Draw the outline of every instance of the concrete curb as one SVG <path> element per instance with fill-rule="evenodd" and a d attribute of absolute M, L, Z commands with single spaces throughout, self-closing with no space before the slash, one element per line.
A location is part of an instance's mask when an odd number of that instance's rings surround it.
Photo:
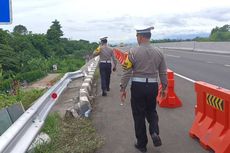
<path fill-rule="evenodd" d="M 76 111 L 80 117 L 81 116 L 89 117 L 90 113 L 92 109 L 91 103 L 94 97 L 93 96 L 92 92 L 93 84 L 94 80 L 95 72 L 97 68 L 99 60 L 99 57 L 97 57 L 93 59 L 88 63 L 86 64 L 89 66 L 85 67 L 84 68 L 83 72 L 84 76 L 84 80 L 80 89 L 79 94 L 79 100 L 75 106 L 74 107 L 74 111 Z"/>

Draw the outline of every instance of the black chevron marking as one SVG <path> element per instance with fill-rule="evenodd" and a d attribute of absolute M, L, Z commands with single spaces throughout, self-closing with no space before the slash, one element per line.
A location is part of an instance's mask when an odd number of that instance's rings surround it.
<path fill-rule="evenodd" d="M 208 94 L 207 95 L 206 99 L 208 104 L 214 107 L 219 110 L 223 111 L 224 109 L 224 101 L 221 99 L 212 95 Z"/>

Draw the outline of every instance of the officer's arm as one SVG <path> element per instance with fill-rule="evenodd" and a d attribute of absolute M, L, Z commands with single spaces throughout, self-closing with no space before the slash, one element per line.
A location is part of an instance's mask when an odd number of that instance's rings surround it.
<path fill-rule="evenodd" d="M 162 86 L 162 88 L 164 91 L 167 87 L 167 68 L 164 56 L 163 55 L 162 53 L 162 59 L 158 69 L 159 69 L 159 75 Z"/>
<path fill-rule="evenodd" d="M 120 89 L 121 92 L 125 91 L 125 90 L 130 79 L 132 75 L 132 69 L 128 69 L 130 70 L 124 70 L 124 72 L 121 78 Z"/>
<path fill-rule="evenodd" d="M 113 51 L 112 52 L 112 58 L 114 65 L 114 66 L 116 69 L 117 61 L 115 58 Z"/>
<path fill-rule="evenodd" d="M 129 52 L 128 56 L 127 56 L 125 61 L 123 65 L 122 64 L 123 70 L 123 74 L 121 78 L 121 80 L 120 87 L 121 87 L 120 91 L 125 91 L 125 90 L 130 79 L 132 75 L 132 71 L 134 60 L 131 52 Z"/>

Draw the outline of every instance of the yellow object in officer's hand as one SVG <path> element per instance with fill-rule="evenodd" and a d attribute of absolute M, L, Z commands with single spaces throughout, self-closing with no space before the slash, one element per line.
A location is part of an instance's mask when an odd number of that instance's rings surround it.
<path fill-rule="evenodd" d="M 128 56 L 127 56 L 123 64 L 122 65 L 123 69 L 125 69 L 126 70 L 131 68 L 132 67 L 132 63 L 129 59 Z"/>

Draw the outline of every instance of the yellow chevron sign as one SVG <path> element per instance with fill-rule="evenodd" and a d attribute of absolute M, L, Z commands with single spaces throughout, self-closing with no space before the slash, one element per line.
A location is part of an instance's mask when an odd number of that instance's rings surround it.
<path fill-rule="evenodd" d="M 206 99 L 207 100 L 207 104 L 211 105 L 212 106 L 221 111 L 224 111 L 224 100 L 221 99 L 210 94 L 207 94 Z"/>

